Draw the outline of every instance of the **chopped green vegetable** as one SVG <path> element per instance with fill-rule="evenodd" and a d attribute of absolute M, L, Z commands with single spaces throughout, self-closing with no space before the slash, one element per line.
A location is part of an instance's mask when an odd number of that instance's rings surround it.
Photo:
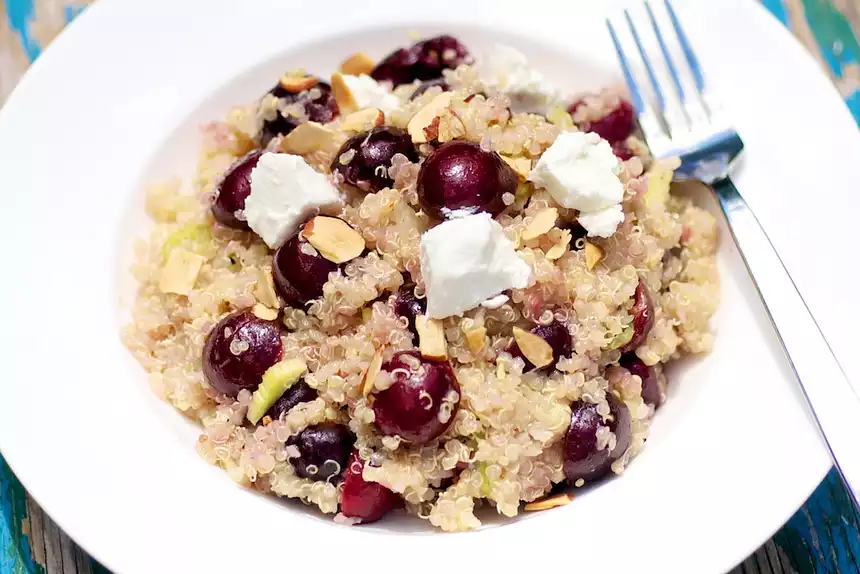
<path fill-rule="evenodd" d="M 552 108 L 547 114 L 547 118 L 549 122 L 563 129 L 571 127 L 574 125 L 571 115 L 566 110 L 563 106 L 557 105 Z"/>
<path fill-rule="evenodd" d="M 531 183 L 526 182 L 518 184 L 515 195 L 516 199 L 521 199 L 529 197 L 532 193 L 534 188 Z"/>
<path fill-rule="evenodd" d="M 632 325 L 631 325 L 624 328 L 622 332 L 615 336 L 610 341 L 606 348 L 612 350 L 620 348 L 628 343 L 632 340 L 634 333 L 634 329 Z"/>
<path fill-rule="evenodd" d="M 167 238 L 162 247 L 162 255 L 166 261 L 171 251 L 176 248 L 181 246 L 191 251 L 208 257 L 211 253 L 211 247 L 212 235 L 209 226 L 194 222 L 186 224 L 175 231 Z"/>
<path fill-rule="evenodd" d="M 252 424 L 256 424 L 270 407 L 293 385 L 298 381 L 307 368 L 305 362 L 299 359 L 289 359 L 277 363 L 268 369 L 263 375 L 261 383 L 258 388 L 253 394 L 251 403 L 246 417 Z"/>
<path fill-rule="evenodd" d="M 481 485 L 480 489 L 483 496 L 486 497 L 490 496 L 491 491 L 489 479 L 486 474 L 487 462 L 479 462 L 478 465 L 478 471 L 481 477 Z"/>

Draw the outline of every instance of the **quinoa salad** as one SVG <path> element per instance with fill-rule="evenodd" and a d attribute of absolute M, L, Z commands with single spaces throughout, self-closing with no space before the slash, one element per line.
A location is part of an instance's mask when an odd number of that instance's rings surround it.
<path fill-rule="evenodd" d="M 508 516 L 570 504 L 578 489 L 624 471 L 645 445 L 650 423 L 667 395 L 666 364 L 686 355 L 708 353 L 714 341 L 708 324 L 720 301 L 716 258 L 718 235 L 715 217 L 670 189 L 676 161 L 655 161 L 639 137 L 633 108 L 620 88 L 579 94 L 563 94 L 515 48 L 499 45 L 477 56 L 455 38 L 443 34 L 397 50 L 378 62 L 361 52 L 349 56 L 328 79 L 301 69 L 288 70 L 261 99 L 232 108 L 225 119 L 204 125 L 198 167 L 191 182 L 171 181 L 146 190 L 146 210 L 155 223 L 148 239 L 136 241 L 132 273 L 140 285 L 122 339 L 146 371 L 153 392 L 201 426 L 196 452 L 244 487 L 314 505 L 341 524 L 369 523 L 401 509 L 446 532 L 480 528 L 480 507 Z"/>

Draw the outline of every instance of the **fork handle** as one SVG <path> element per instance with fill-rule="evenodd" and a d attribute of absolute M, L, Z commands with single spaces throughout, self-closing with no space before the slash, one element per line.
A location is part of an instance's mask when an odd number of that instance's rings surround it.
<path fill-rule="evenodd" d="M 798 382 L 837 467 L 856 505 L 860 509 L 860 396 L 852 386 L 769 238 L 755 216 L 730 180 L 725 179 L 714 184 L 714 189 L 735 241 Z"/>

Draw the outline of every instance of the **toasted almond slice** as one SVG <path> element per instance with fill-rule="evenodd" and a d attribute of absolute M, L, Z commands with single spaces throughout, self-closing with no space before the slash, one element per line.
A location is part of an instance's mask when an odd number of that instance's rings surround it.
<path fill-rule="evenodd" d="M 362 393 L 365 397 L 369 395 L 373 389 L 376 379 L 380 372 L 383 361 L 382 349 L 378 349 L 375 353 L 370 362 L 368 368 L 363 377 L 361 389 L 362 389 Z"/>
<path fill-rule="evenodd" d="M 512 157 L 504 155 L 500 156 L 517 174 L 521 181 L 526 181 L 530 174 L 532 167 L 531 160 L 527 158 L 518 156 L 519 157 Z"/>
<path fill-rule="evenodd" d="M 602 249 L 595 244 L 585 241 L 584 247 L 587 269 L 592 270 L 603 259 L 604 253 Z"/>
<path fill-rule="evenodd" d="M 162 271 L 159 283 L 159 288 L 162 293 L 172 293 L 180 295 L 187 295 L 193 288 L 206 257 L 197 254 L 180 247 L 172 250 Z"/>
<path fill-rule="evenodd" d="M 316 122 L 306 122 L 299 125 L 286 136 L 284 138 L 281 144 L 282 151 L 293 154 L 302 155 L 317 151 L 331 151 L 335 140 L 335 133 L 331 130 Z"/>
<path fill-rule="evenodd" d="M 411 137 L 414 143 L 426 143 L 429 141 L 424 128 L 432 128 L 435 123 L 438 130 L 438 116 L 450 105 L 453 95 L 451 92 L 442 92 L 435 97 L 425 106 L 418 111 L 407 124 L 407 130 Z"/>
<path fill-rule="evenodd" d="M 550 231 L 554 226 L 558 216 L 558 212 L 556 208 L 546 208 L 537 213 L 527 227 L 523 230 L 521 235 L 522 239 L 527 241 L 538 237 Z"/>
<path fill-rule="evenodd" d="M 380 110 L 376 108 L 368 108 L 350 114 L 345 117 L 341 124 L 341 128 L 347 131 L 358 132 L 363 132 L 375 127 L 383 125 L 385 118 L 384 113 Z"/>
<path fill-rule="evenodd" d="M 270 308 L 277 309 L 281 306 L 274 284 L 272 273 L 268 270 L 261 268 L 257 271 L 259 276 L 255 288 L 255 297 L 257 301 Z"/>
<path fill-rule="evenodd" d="M 524 511 L 539 511 L 567 505 L 573 500 L 572 496 L 566 493 L 556 495 L 528 503 L 524 507 Z"/>
<path fill-rule="evenodd" d="M 469 348 L 473 353 L 478 353 L 482 351 L 485 345 L 485 338 L 487 329 L 483 327 L 479 327 L 470 330 L 465 333 L 466 340 Z"/>
<path fill-rule="evenodd" d="M 364 52 L 359 51 L 353 54 L 341 63 L 339 70 L 342 74 L 351 75 L 356 75 L 369 74 L 374 69 L 375 63 L 373 59 Z"/>
<path fill-rule="evenodd" d="M 344 263 L 358 257 L 364 251 L 366 244 L 362 235 L 341 219 L 324 216 L 316 216 L 305 225 L 301 235 L 326 259 L 338 264 Z"/>
<path fill-rule="evenodd" d="M 553 261 L 558 259 L 564 255 L 572 239 L 571 234 L 569 230 L 562 230 L 561 235 L 561 239 L 546 252 L 546 258 Z"/>
<path fill-rule="evenodd" d="M 260 303 L 256 303 L 252 308 L 252 313 L 259 318 L 263 320 L 270 321 L 277 319 L 278 315 L 278 311 L 270 308 Z"/>
<path fill-rule="evenodd" d="M 359 107 L 354 95 L 346 83 L 343 76 L 340 72 L 335 72 L 331 78 L 331 83 L 332 93 L 339 107 L 340 113 L 347 114 L 357 111 Z"/>
<path fill-rule="evenodd" d="M 422 355 L 429 359 L 443 359 L 447 358 L 447 346 L 445 338 L 443 325 L 440 320 L 431 319 L 424 315 L 420 315 L 416 317 L 415 323 L 419 338 L 419 349 Z"/>
<path fill-rule="evenodd" d="M 319 83 L 319 79 L 313 76 L 294 74 L 286 74 L 279 79 L 280 86 L 288 92 L 293 93 L 298 93 L 311 88 L 315 86 Z"/>
<path fill-rule="evenodd" d="M 544 367 L 552 363 L 553 359 L 553 351 L 551 346 L 542 338 L 517 327 L 513 327 L 513 334 L 519 348 L 522 353 L 535 367 L 540 368 Z"/>

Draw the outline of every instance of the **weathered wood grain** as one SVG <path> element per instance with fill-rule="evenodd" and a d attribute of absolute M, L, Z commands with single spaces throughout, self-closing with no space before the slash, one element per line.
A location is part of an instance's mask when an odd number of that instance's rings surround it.
<path fill-rule="evenodd" d="M 799 512 L 769 541 L 730 573 L 738 574 L 860 574 L 860 515 L 851 505 L 836 473 L 832 471 Z M 102 566 L 88 557 L 42 510 L 25 492 L 0 456 L 0 574 L 109 574 Z M 760 0 L 774 15 L 794 32 L 832 79 L 860 124 L 860 0 Z M 28 65 L 70 20 L 92 0 L 0 0 L 0 104 Z"/>

